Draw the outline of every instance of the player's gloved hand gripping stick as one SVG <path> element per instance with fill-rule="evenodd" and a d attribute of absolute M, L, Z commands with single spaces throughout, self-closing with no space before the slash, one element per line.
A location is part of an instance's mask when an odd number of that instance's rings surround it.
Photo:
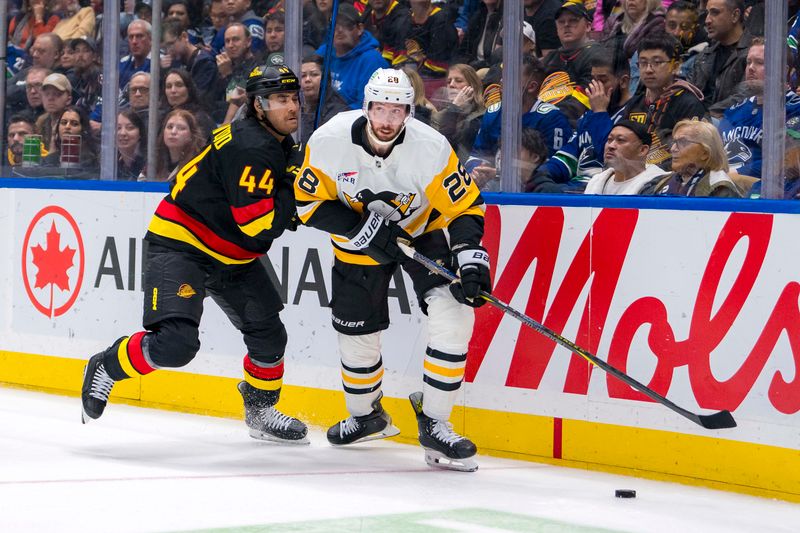
<path fill-rule="evenodd" d="M 707 429 L 735 428 L 737 424 L 728 410 L 724 410 L 708 415 L 699 415 L 682 408 L 623 372 L 619 370 L 538 322 L 511 307 L 486 291 L 481 290 L 479 296 L 487 302 L 553 341 L 566 348 L 657 402 L 701 426 Z M 398 247 L 410 258 L 424 266 L 430 271 L 439 275 L 452 282 L 459 280 L 457 276 L 445 268 L 428 258 L 418 253 L 414 248 L 409 245 L 409 241 L 398 240 Z"/>

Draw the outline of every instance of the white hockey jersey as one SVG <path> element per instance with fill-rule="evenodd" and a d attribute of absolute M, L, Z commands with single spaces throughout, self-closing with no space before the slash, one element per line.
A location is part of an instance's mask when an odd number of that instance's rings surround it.
<path fill-rule="evenodd" d="M 414 119 L 410 120 L 387 157 L 375 156 L 362 137 L 366 120 L 360 110 L 340 113 L 313 133 L 305 149 L 304 160 L 295 180 L 295 193 L 299 217 L 304 224 L 325 228 L 330 226 L 314 219 L 330 215 L 320 208 L 326 202 L 337 201 L 359 215 L 366 210 L 377 212 L 398 224 L 413 237 L 448 227 L 453 220 L 464 215 L 483 217 L 484 205 L 478 188 L 459 161 L 446 138 L 430 127 Z M 347 239 L 334 233 L 331 237 L 336 257 L 347 263 L 370 265 L 377 264 L 371 258 L 348 245 Z"/>

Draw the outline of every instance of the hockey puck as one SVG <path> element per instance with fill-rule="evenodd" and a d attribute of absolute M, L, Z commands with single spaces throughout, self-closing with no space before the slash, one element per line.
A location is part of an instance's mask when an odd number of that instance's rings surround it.
<path fill-rule="evenodd" d="M 618 498 L 623 498 L 628 499 L 637 497 L 636 496 L 636 492 L 635 490 L 625 489 L 618 489 L 616 490 L 615 491 L 615 497 Z"/>

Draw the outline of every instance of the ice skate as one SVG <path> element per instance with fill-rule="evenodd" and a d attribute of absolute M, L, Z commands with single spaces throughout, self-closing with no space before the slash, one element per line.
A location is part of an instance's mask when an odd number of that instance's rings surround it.
<path fill-rule="evenodd" d="M 346 445 L 391 437 L 400 434 L 399 429 L 393 425 L 390 415 L 383 409 L 380 403 L 381 395 L 372 403 L 373 411 L 363 416 L 350 417 L 337 423 L 328 429 L 327 436 L 329 443 L 335 446 Z"/>
<path fill-rule="evenodd" d="M 425 415 L 422 408 L 423 396 L 421 392 L 414 392 L 409 397 L 417 418 L 419 430 L 419 441 L 425 451 L 425 460 L 428 465 L 439 468 L 469 472 L 477 471 L 478 466 L 472 457 L 476 454 L 477 448 L 470 440 L 454 432 L 449 421 L 433 419 Z"/>
<path fill-rule="evenodd" d="M 249 435 L 256 439 L 277 442 L 287 444 L 309 444 L 307 437 L 307 427 L 302 421 L 282 413 L 272 405 L 259 398 L 259 390 L 253 387 L 243 380 L 238 385 L 238 389 L 244 399 L 245 413 L 245 422 L 249 429 Z"/>
<path fill-rule="evenodd" d="M 91 419 L 98 419 L 103 413 L 106 406 L 111 391 L 115 382 L 109 375 L 105 369 L 103 363 L 104 351 L 91 357 L 85 367 L 81 394 L 82 404 L 82 423 L 86 423 Z"/>

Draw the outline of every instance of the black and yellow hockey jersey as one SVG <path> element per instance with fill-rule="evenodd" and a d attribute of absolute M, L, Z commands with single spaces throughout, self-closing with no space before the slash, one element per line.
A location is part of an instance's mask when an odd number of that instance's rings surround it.
<path fill-rule="evenodd" d="M 201 252 L 225 264 L 240 264 L 249 262 L 267 252 L 273 240 L 281 234 L 294 213 L 291 178 L 286 175 L 288 158 L 293 142 L 289 136 L 281 143 L 251 116 L 214 130 L 210 144 L 179 170 L 168 194 L 157 207 L 148 229 L 146 239 L 172 248 Z"/>
<path fill-rule="evenodd" d="M 430 127 L 416 120 L 410 120 L 388 155 L 381 157 L 373 154 L 364 136 L 366 121 L 360 109 L 339 114 L 312 134 L 306 147 L 303 161 L 295 181 L 295 192 L 298 216 L 303 223 L 331 233 L 335 256 L 341 261 L 352 264 L 373 265 L 378 264 L 367 255 L 350 245 L 343 235 L 356 226 L 366 209 L 377 212 L 399 225 L 414 238 L 435 230 L 448 229 L 451 244 L 479 244 L 483 234 L 484 204 L 478 188 L 459 161 L 445 137 Z"/>

